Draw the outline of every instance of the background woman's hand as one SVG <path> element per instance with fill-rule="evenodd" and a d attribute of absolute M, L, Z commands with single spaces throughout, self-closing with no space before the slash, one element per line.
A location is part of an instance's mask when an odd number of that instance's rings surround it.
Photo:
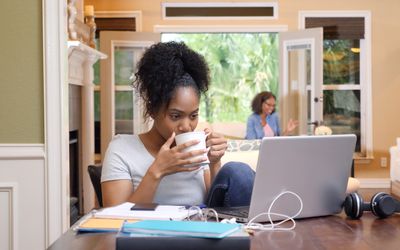
<path fill-rule="evenodd" d="M 221 135 L 217 133 L 211 131 L 211 130 L 207 128 L 203 131 L 208 135 L 206 139 L 206 147 L 209 148 L 208 157 L 210 162 L 210 166 L 217 164 L 215 163 L 219 163 L 227 148 L 227 140 Z"/>
<path fill-rule="evenodd" d="M 286 130 L 287 134 L 291 134 L 296 128 L 299 124 L 299 122 L 297 120 L 289 119 Z"/>

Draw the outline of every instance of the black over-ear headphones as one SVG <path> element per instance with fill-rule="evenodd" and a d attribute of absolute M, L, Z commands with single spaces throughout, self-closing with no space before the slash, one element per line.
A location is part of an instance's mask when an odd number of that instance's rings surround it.
<path fill-rule="evenodd" d="M 370 203 L 364 202 L 361 196 L 357 193 L 352 193 L 348 195 L 345 199 L 344 204 L 344 208 L 346 215 L 353 219 L 357 219 L 361 217 L 364 211 L 371 211 L 376 216 L 380 218 L 385 218 L 393 214 L 393 213 L 400 212 L 400 202 L 396 200 L 388 194 L 381 192 L 379 192 L 372 197 Z"/>

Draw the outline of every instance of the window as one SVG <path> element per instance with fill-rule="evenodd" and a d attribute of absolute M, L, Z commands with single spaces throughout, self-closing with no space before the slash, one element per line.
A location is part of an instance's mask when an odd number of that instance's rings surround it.
<path fill-rule="evenodd" d="M 302 23 L 300 28 L 324 27 L 323 58 L 323 91 L 324 107 L 323 112 L 325 125 L 330 126 L 335 134 L 340 134 L 353 133 L 357 135 L 356 153 L 358 151 L 360 157 L 371 157 L 372 148 L 371 107 L 371 81 L 369 68 L 370 66 L 370 12 L 342 12 L 338 13 L 332 12 L 300 12 Z"/>
<path fill-rule="evenodd" d="M 330 40 L 324 39 L 323 48 L 324 53 L 323 80 L 323 106 L 324 124 L 330 127 L 335 134 L 344 134 L 353 133 L 357 135 L 356 152 L 361 152 L 361 98 L 360 71 L 359 40 Z"/>
<path fill-rule="evenodd" d="M 132 133 L 132 124 L 133 114 L 133 96 L 132 89 L 130 86 L 130 75 L 132 68 L 129 69 L 117 67 L 124 64 L 123 62 L 129 63 L 133 60 L 134 52 L 122 46 L 115 48 L 113 57 L 115 58 L 117 68 L 114 73 L 114 77 L 116 85 L 115 106 L 116 132 L 119 133 Z M 100 31 L 141 31 L 141 11 L 96 11 L 96 48 L 100 50 Z M 97 61 L 94 65 L 94 79 L 93 83 L 95 84 L 94 100 L 95 130 L 95 153 L 99 154 L 101 150 L 100 148 L 101 142 L 101 133 L 100 128 L 101 124 L 100 99 L 100 61 Z"/>
<path fill-rule="evenodd" d="M 209 122 L 240 122 L 245 123 L 251 112 L 250 104 L 252 99 L 258 92 L 267 90 L 272 92 L 278 97 L 278 78 L 279 70 L 277 33 L 177 33 L 164 33 L 162 36 L 162 41 L 183 41 L 190 47 L 204 56 L 210 68 L 211 79 L 212 83 L 206 95 L 201 99 L 200 116 L 201 120 Z"/>

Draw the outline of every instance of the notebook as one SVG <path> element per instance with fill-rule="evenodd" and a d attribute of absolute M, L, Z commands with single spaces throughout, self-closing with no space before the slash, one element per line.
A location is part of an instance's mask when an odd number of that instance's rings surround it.
<path fill-rule="evenodd" d="M 237 224 L 232 224 L 213 222 L 191 221 L 176 221 L 154 220 L 144 220 L 137 222 L 130 223 L 128 222 L 123 224 L 121 231 L 124 233 L 129 233 L 151 235 L 171 236 L 188 237 L 213 238 L 219 239 L 225 237 L 241 228 L 241 225 Z"/>
<path fill-rule="evenodd" d="M 124 219 L 118 219 L 98 218 L 90 217 L 85 220 L 73 229 L 79 232 L 118 232 L 121 228 L 123 224 L 126 220 Z M 138 220 L 129 220 L 129 222 L 135 222 Z"/>
<path fill-rule="evenodd" d="M 274 198 L 284 191 L 291 191 L 297 193 L 303 201 L 303 211 L 295 218 L 303 218 L 330 215 L 341 212 L 351 168 L 356 139 L 356 135 L 351 134 L 347 135 L 313 136 L 264 137 L 260 146 L 255 180 L 253 188 L 250 206 L 229 208 L 216 208 L 219 218 L 230 218 L 235 217 L 240 222 L 247 222 L 252 218 L 261 213 L 267 211 Z M 299 202 L 294 196 L 284 195 L 275 203 L 271 212 L 285 214 L 291 216 L 296 214 L 299 208 Z M 257 222 L 268 221 L 267 216 L 258 217 Z M 272 220 L 281 220 L 281 217 L 272 216 Z"/>

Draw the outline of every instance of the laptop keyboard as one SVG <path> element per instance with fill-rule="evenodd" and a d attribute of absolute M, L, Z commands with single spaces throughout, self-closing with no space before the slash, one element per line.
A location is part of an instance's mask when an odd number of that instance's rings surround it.
<path fill-rule="evenodd" d="M 225 208 L 227 207 L 221 208 L 215 208 L 218 214 L 223 214 L 228 215 L 234 217 L 242 217 L 247 218 L 249 213 L 249 208 L 248 206 L 244 206 L 242 207 L 231 207 Z"/>

